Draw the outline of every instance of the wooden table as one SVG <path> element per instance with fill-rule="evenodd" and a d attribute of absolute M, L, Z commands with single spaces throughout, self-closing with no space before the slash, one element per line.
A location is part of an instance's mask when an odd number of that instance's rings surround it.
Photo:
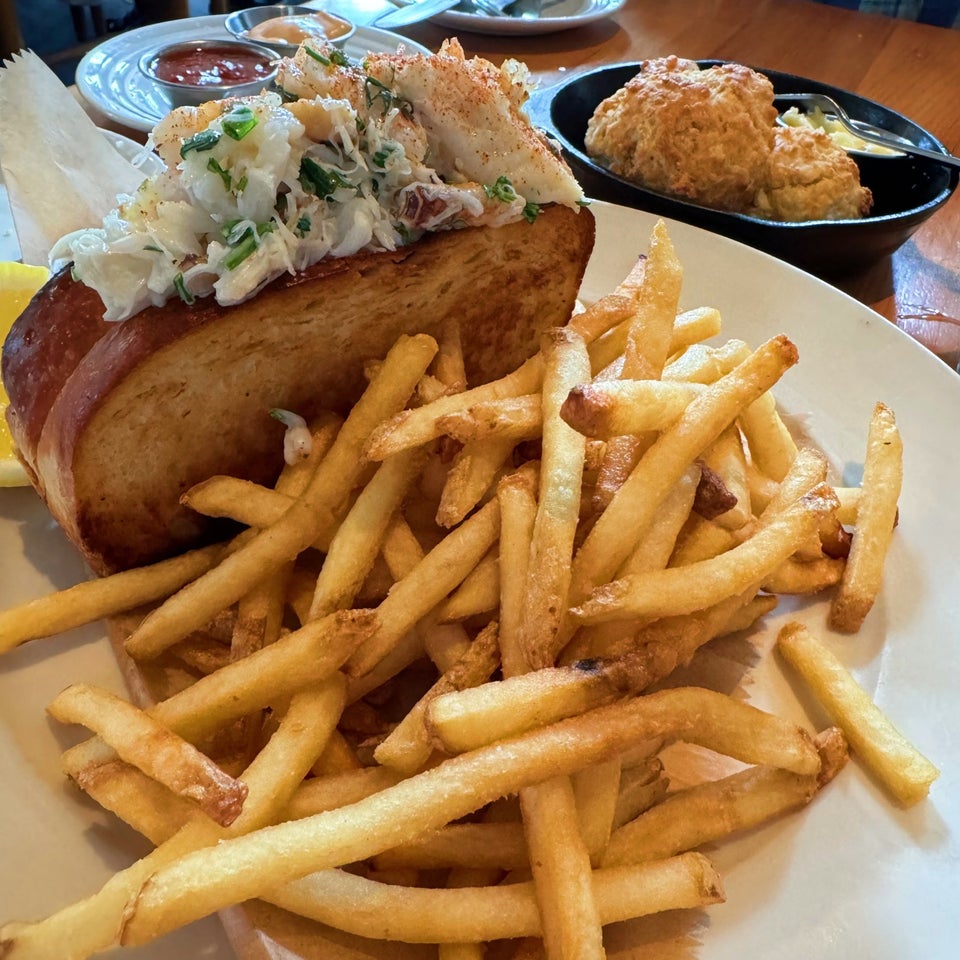
<path fill-rule="evenodd" d="M 860 93 L 905 114 L 937 136 L 954 153 L 960 153 L 960 32 L 876 15 L 867 15 L 803 0 L 631 0 L 613 17 L 578 29 L 548 35 L 500 37 L 463 33 L 459 37 L 469 55 L 481 55 L 497 63 L 509 56 L 525 60 L 543 86 L 558 81 L 573 71 L 602 64 L 674 54 L 693 59 L 722 58 L 806 76 Z M 960 191 L 892 256 L 837 284 L 905 330 L 954 367 L 960 362 Z M 404 29 L 408 36 L 436 50 L 447 31 L 429 24 Z"/>

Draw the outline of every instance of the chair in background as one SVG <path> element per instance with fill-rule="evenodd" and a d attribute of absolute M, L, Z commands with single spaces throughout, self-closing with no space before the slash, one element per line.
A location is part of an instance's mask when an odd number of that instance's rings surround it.
<path fill-rule="evenodd" d="M 106 26 L 103 8 L 102 4 L 91 0 L 63 0 L 70 6 L 70 12 L 77 40 L 80 44 L 87 40 L 86 10 L 89 9 L 93 30 L 92 39 L 106 34 Z"/>
<path fill-rule="evenodd" d="M 23 48 L 24 44 L 14 0 L 0 0 L 0 59 L 4 59 Z"/>

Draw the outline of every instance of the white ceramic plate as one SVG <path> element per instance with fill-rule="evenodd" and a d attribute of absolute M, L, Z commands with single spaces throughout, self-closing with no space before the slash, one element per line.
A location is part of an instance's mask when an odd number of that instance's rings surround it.
<path fill-rule="evenodd" d="M 529 19 L 514 17 L 493 17 L 481 14 L 467 13 L 453 9 L 432 18 L 431 22 L 454 30 L 499 35 L 536 35 L 562 31 L 582 26 L 609 17 L 621 8 L 627 0 L 545 0 L 539 16 Z"/>
<path fill-rule="evenodd" d="M 960 847 L 960 706 L 955 680 L 960 674 L 960 575 L 956 558 L 960 529 L 953 488 L 960 466 L 955 417 L 960 405 L 960 378 L 881 317 L 822 282 L 747 247 L 684 224 L 671 223 L 670 230 L 685 268 L 683 306 L 714 305 L 721 309 L 727 334 L 756 343 L 783 331 L 797 343 L 802 358 L 776 391 L 789 412 L 806 414 L 809 431 L 836 461 L 849 483 L 857 481 L 872 403 L 881 398 L 895 409 L 905 442 L 905 482 L 883 596 L 856 637 L 833 637 L 825 630 L 825 602 L 772 617 L 757 639 L 767 651 L 780 621 L 799 615 L 828 641 L 895 721 L 944 771 L 927 801 L 908 811 L 901 810 L 853 763 L 808 809 L 725 845 L 713 854 L 724 878 L 728 901 L 707 911 L 697 960 L 850 960 L 947 959 L 960 941 L 960 915 L 953 903 Z M 68 683 L 82 679 L 122 690 L 121 679 L 100 629 L 94 626 L 65 637 L 36 642 L 0 657 L 0 816 L 0 919 L 41 916 L 90 892 L 144 847 L 134 837 L 65 786 L 58 769 L 58 752 L 73 735 L 44 719 L 44 706 Z M 0 600 L 4 605 L 76 582 L 84 569 L 31 491 L 0 491 Z M 597 203 L 598 243 L 583 288 L 588 299 L 610 290 L 646 243 L 654 219 L 645 213 Z M 230 955 L 215 922 L 205 921 L 132 955 L 142 960 L 180 956 L 224 960 Z M 754 671 L 748 694 L 756 705 L 802 720 L 796 691 L 771 657 L 765 657 Z M 610 929 L 611 955 L 620 953 L 626 928 Z"/>
<path fill-rule="evenodd" d="M 140 72 L 137 61 L 145 49 L 159 43 L 204 38 L 234 39 L 224 26 L 224 15 L 210 15 L 153 24 L 113 36 L 87 53 L 78 65 L 75 82 L 81 94 L 95 107 L 114 121 L 134 129 L 149 132 L 158 121 L 170 111 L 171 105 L 162 92 Z M 344 45 L 344 51 L 349 57 L 359 58 L 368 52 L 393 53 L 401 43 L 411 52 L 429 53 L 428 49 L 396 34 L 370 27 L 358 27 L 355 33 Z"/>

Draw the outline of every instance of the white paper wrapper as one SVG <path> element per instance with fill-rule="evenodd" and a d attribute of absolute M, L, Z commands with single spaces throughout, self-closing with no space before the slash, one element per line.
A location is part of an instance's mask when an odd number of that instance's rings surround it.
<path fill-rule="evenodd" d="M 105 214 L 117 204 L 117 194 L 134 192 L 145 175 L 123 157 L 111 146 L 57 76 L 32 52 L 23 52 L 5 63 L 0 72 L 0 163 L 24 263 L 47 265 L 48 253 L 56 240 L 70 231 L 99 224 Z"/>

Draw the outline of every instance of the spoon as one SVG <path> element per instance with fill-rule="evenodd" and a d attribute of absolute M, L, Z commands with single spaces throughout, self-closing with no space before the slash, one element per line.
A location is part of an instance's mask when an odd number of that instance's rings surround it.
<path fill-rule="evenodd" d="M 832 98 L 823 94 L 807 93 L 775 94 L 775 101 L 797 105 L 801 107 L 819 107 L 823 113 L 833 115 L 840 124 L 852 134 L 867 142 L 876 144 L 898 152 L 923 157 L 946 165 L 960 168 L 960 158 L 949 154 L 921 147 L 887 130 L 862 121 L 852 119 L 840 105 Z"/>

